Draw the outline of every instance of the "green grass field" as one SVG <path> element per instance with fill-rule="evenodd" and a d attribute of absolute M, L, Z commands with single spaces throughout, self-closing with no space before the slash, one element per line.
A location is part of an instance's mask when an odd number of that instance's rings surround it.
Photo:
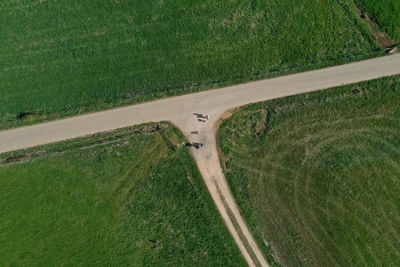
<path fill-rule="evenodd" d="M 400 77 L 392 77 L 326 91 L 280 99 L 249 106 L 237 112 L 221 126 L 220 134 L 225 170 L 234 194 L 259 243 L 267 253 L 272 250 L 275 257 L 283 266 L 398 266 L 400 257 Z"/>
<path fill-rule="evenodd" d="M 271 1 L 251 0 L 214 1 L 180 0 L 136 0 L 132 1 L 74 0 L 45 1 L 3 0 L 0 4 L 0 78 L 0 129 L 85 112 L 218 86 L 330 65 L 373 56 L 378 47 L 364 22 L 348 8 L 344 1 L 292 0 Z"/>
<path fill-rule="evenodd" d="M 355 0 L 356 4 L 364 11 L 365 11 L 372 16 L 373 20 L 377 23 L 379 27 L 389 34 L 394 40 L 400 41 L 400 1 L 396 0 L 381 0 L 377 1 L 373 0 Z"/>
<path fill-rule="evenodd" d="M 187 148 L 183 146 L 173 150 L 171 145 L 183 142 L 181 134 L 173 128 L 166 125 L 163 132 L 153 132 L 153 125 L 147 125 L 63 143 L 20 152 L 0 155 L 0 266 L 245 266 L 245 262 L 225 227 L 193 162 Z"/>

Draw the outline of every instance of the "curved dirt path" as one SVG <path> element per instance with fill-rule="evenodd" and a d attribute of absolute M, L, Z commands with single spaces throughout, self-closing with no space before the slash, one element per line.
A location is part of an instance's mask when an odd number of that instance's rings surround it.
<path fill-rule="evenodd" d="M 196 162 L 209 191 L 227 227 L 247 262 L 249 266 L 269 266 L 262 251 L 259 248 L 240 212 L 221 167 L 217 144 L 217 132 L 219 124 L 219 119 L 221 114 L 212 114 L 217 116 L 211 118 L 205 123 L 195 128 L 200 132 L 198 138 L 190 137 L 196 141 L 204 144 L 204 148 L 198 150 L 192 149 L 192 154 Z"/>
<path fill-rule="evenodd" d="M 218 120 L 227 110 L 248 104 L 291 95 L 305 93 L 382 77 L 400 74 L 400 54 L 389 56 L 323 69 L 228 87 L 149 102 L 70 118 L 41 124 L 4 131 L 0 133 L 0 153 L 41 145 L 111 130 L 152 121 L 171 121 L 181 129 L 190 141 L 203 143 L 204 147 L 198 150 L 192 149 L 192 154 L 198 166 L 209 191 L 227 227 L 247 262 L 251 266 L 268 266 L 263 254 L 257 245 L 240 213 L 221 168 L 217 151 L 216 132 L 218 125 Z M 209 115 L 210 119 L 204 123 L 200 122 L 192 115 L 194 112 L 205 113 Z M 199 130 L 199 135 L 190 135 L 192 130 Z"/>

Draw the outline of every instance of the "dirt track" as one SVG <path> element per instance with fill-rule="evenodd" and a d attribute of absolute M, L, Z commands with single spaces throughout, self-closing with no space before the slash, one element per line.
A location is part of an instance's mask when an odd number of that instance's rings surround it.
<path fill-rule="evenodd" d="M 239 211 L 221 168 L 217 151 L 216 136 L 216 130 L 218 126 L 218 120 L 227 110 L 248 104 L 291 95 L 320 90 L 342 85 L 388 76 L 400 74 L 400 54 L 350 64 L 250 83 L 159 100 L 151 102 L 109 110 L 31 126 L 0 132 L 0 153 L 64 140 L 152 121 L 170 121 L 177 125 L 191 141 L 204 143 L 204 148 L 198 150 L 192 149 L 192 153 L 210 193 L 229 230 L 247 262 L 251 266 L 268 266 L 262 252 L 258 247 Z M 192 115 L 194 112 L 205 113 L 209 115 L 210 119 L 204 123 L 199 121 Z M 192 130 L 199 130 L 199 135 L 190 135 Z"/>

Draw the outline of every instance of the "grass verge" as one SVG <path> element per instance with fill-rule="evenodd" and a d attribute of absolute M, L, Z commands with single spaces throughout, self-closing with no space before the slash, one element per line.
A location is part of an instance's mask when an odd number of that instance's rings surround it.
<path fill-rule="evenodd" d="M 378 1 L 370 0 L 355 0 L 356 4 L 364 11 L 371 16 L 373 20 L 377 23 L 380 28 L 382 29 L 398 42 L 400 42 L 400 2 L 396 0 L 382 0 Z"/>

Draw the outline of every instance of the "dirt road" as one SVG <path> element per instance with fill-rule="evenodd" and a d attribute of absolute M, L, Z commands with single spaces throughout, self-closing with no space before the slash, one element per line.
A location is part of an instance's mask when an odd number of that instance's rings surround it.
<path fill-rule="evenodd" d="M 240 249 L 247 262 L 251 266 L 268 266 L 263 254 L 258 247 L 239 211 L 222 171 L 219 160 L 215 135 L 218 118 L 226 111 L 233 108 L 248 104 L 291 95 L 320 90 L 337 86 L 388 76 L 400 74 L 400 54 L 375 59 L 308 72 L 259 81 L 213 90 L 164 99 L 151 102 L 104 111 L 41 124 L 32 126 L 19 128 L 0 132 L 0 153 L 64 140 L 152 121 L 170 121 L 177 125 L 191 141 L 204 143 L 204 148 L 197 150 L 193 148 L 192 153 L 201 172 L 209 191 L 229 230 Z M 209 114 L 210 119 L 200 123 L 192 114 L 196 112 Z M 198 136 L 189 133 L 194 130 L 200 131 Z"/>

